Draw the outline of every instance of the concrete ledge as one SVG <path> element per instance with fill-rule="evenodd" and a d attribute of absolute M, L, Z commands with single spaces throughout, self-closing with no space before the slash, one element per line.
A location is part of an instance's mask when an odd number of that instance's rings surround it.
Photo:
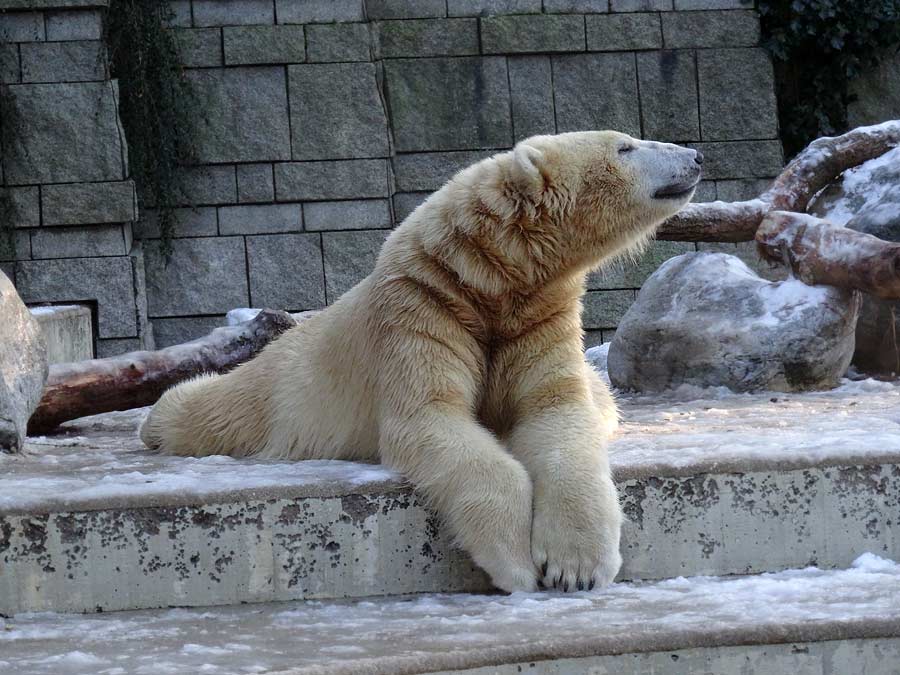
<path fill-rule="evenodd" d="M 190 610 L 150 611 L 94 615 L 87 617 L 46 614 L 24 615 L 0 622 L 1 663 L 12 672 L 55 673 L 69 660 L 90 666 L 81 672 L 102 672 L 109 664 L 123 668 L 122 672 L 256 672 L 301 675 L 375 675 L 470 671 L 483 674 L 516 672 L 517 664 L 526 672 L 568 674 L 591 672 L 646 673 L 640 666 L 658 664 L 660 672 L 694 672 L 689 665 L 706 664 L 695 672 L 836 673 L 893 673 L 900 650 L 900 566 L 870 555 L 859 558 L 850 569 L 830 572 L 808 569 L 752 577 L 675 579 L 649 584 L 619 584 L 600 592 L 493 595 L 430 595 L 351 602 L 305 602 Z"/>
<path fill-rule="evenodd" d="M 307 598 L 335 598 L 436 591 L 486 590 L 487 580 L 449 540 L 406 484 L 384 467 L 343 462 L 269 462 L 216 457 L 200 459 L 161 457 L 142 450 L 134 432 L 141 411 L 82 419 L 58 437 L 31 439 L 28 457 L 0 458 L 0 613 L 36 610 L 78 611 L 207 605 Z M 772 571 L 814 563 L 825 568 L 844 566 L 864 551 L 900 558 L 900 423 L 897 419 L 900 386 L 868 382 L 824 394 L 731 397 L 701 401 L 639 400 L 624 402 L 625 424 L 610 450 L 626 516 L 623 533 L 624 579 Z"/>
<path fill-rule="evenodd" d="M 31 312 L 42 328 L 47 348 L 49 364 L 72 362 L 93 359 L 93 337 L 91 309 L 82 305 L 59 305 L 43 307 L 32 307 Z"/>

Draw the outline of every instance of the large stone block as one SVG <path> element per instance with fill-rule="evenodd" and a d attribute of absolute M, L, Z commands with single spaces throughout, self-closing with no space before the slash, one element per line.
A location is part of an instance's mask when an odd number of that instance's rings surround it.
<path fill-rule="evenodd" d="M 39 227 L 40 223 L 40 212 L 39 189 L 36 185 L 12 188 L 0 188 L 0 219 L 14 228 Z"/>
<path fill-rule="evenodd" d="M 46 42 L 24 43 L 20 46 L 21 56 L 22 82 L 29 83 L 100 81 L 106 79 L 106 53 L 102 41 L 77 41 L 75 42 Z"/>
<path fill-rule="evenodd" d="M 408 59 L 391 60 L 384 63 L 387 95 L 392 114 L 396 149 L 401 152 L 439 150 L 454 150 L 507 147 L 512 144 L 510 105 L 506 59 L 502 57 L 461 57 L 457 58 Z"/>
<path fill-rule="evenodd" d="M 211 207 L 174 208 L 171 213 L 172 223 L 172 236 L 180 237 L 218 236 L 218 225 L 216 208 Z M 138 239 L 161 238 L 161 230 L 159 220 L 159 212 L 153 209 L 143 209 L 140 214 L 140 220 L 134 224 L 134 237 Z"/>
<path fill-rule="evenodd" d="M 137 216 L 136 201 L 134 185 L 131 180 L 117 182 L 103 183 L 78 183 L 43 186 L 41 190 L 41 203 L 44 226 L 124 222 L 135 220 Z"/>
<path fill-rule="evenodd" d="M 46 38 L 44 16 L 42 12 L 0 12 L 0 43 L 10 43 L 23 42 L 42 41 Z"/>
<path fill-rule="evenodd" d="M 272 0 L 193 0 L 193 20 L 195 27 L 262 24 L 271 24 L 275 22 L 274 5 Z"/>
<path fill-rule="evenodd" d="M 336 63 L 292 66 L 288 67 L 293 158 L 300 160 L 325 159 L 350 159 L 387 156 L 389 152 L 387 120 L 377 83 L 375 65 L 370 63 Z"/>
<path fill-rule="evenodd" d="M 5 126 L 11 129 L 10 140 L 4 148 L 3 163 L 6 182 L 11 185 L 87 181 L 111 181 L 124 179 L 123 144 L 117 115 L 116 90 L 111 82 L 86 82 L 78 83 L 15 85 L 4 87 L 0 110 Z"/>
<path fill-rule="evenodd" d="M 178 49 L 181 63 L 187 67 L 214 67 L 223 65 L 222 40 L 222 30 L 216 26 L 209 28 L 186 28 L 174 29 L 172 33 Z"/>
<path fill-rule="evenodd" d="M 40 228 L 33 231 L 31 239 L 32 259 L 54 258 L 74 258 L 104 256 L 120 256 L 127 255 L 126 240 L 122 225 L 107 225 L 103 226 L 79 227 Z"/>
<path fill-rule="evenodd" d="M 20 81 L 19 45 L 12 43 L 0 43 L 0 84 L 14 84 Z"/>
<path fill-rule="evenodd" d="M 102 338 L 133 337 L 138 335 L 134 278 L 132 260 L 129 256 L 38 260 L 18 262 L 16 268 L 16 283 L 23 300 L 28 303 L 52 302 L 97 303 L 98 335 Z"/>
<path fill-rule="evenodd" d="M 161 241 L 153 240 L 145 242 L 145 263 L 149 314 L 153 317 L 207 314 L 222 314 L 235 307 L 248 306 L 249 300 L 243 237 L 211 237 L 207 238 L 175 239 L 171 241 L 172 251 L 169 261 L 164 255 Z"/>
<path fill-rule="evenodd" d="M 667 11 L 673 9 L 673 0 L 610 0 L 610 12 L 635 12 L 658 11 Z"/>
<path fill-rule="evenodd" d="M 198 124 L 198 137 L 196 141 L 196 155 L 199 162 L 219 163 L 285 160 L 290 159 L 290 140 L 287 93 L 284 69 L 277 67 L 240 67 L 224 69 L 209 69 L 189 71 L 187 75 L 203 107 L 204 114 Z"/>
<path fill-rule="evenodd" d="M 543 0 L 543 11 L 546 13 L 605 13 L 609 11 L 609 0 Z"/>
<path fill-rule="evenodd" d="M 422 19 L 418 20 L 388 21 L 376 23 L 378 53 L 381 58 L 446 56 L 455 55 L 473 55 L 479 53 L 478 21 L 474 19 Z"/>
<path fill-rule="evenodd" d="M 322 308 L 325 304 L 324 280 L 321 242 L 319 234 L 287 234 L 283 235 L 254 236 L 247 238 L 247 252 L 250 282 L 250 306 L 295 311 Z"/>
<path fill-rule="evenodd" d="M 367 17 L 371 20 L 443 17 L 447 15 L 447 9 L 446 0 L 365 0 Z"/>
<path fill-rule="evenodd" d="M 219 315 L 208 316 L 165 318 L 157 318 L 152 321 L 155 345 L 157 349 L 185 343 L 205 336 L 224 324 L 224 315 Z"/>
<path fill-rule="evenodd" d="M 481 20 L 481 39 L 483 52 L 487 54 L 495 53 L 564 52 L 583 51 L 585 47 L 585 26 L 584 17 L 577 15 L 546 15 L 491 16 Z"/>
<path fill-rule="evenodd" d="M 357 22 L 366 20 L 363 5 L 363 0 L 275 0 L 278 23 L 289 24 L 323 23 L 338 22 Z"/>
<path fill-rule="evenodd" d="M 778 126 L 773 69 L 769 56 L 763 49 L 704 49 L 698 52 L 698 63 L 701 123 L 704 140 L 710 141 L 777 138 Z"/>
<path fill-rule="evenodd" d="M 278 233 L 287 232 L 297 232 L 302 230 L 302 208 L 300 204 L 267 204 L 263 205 L 247 205 L 219 207 L 219 235 Z"/>
<path fill-rule="evenodd" d="M 18 260 L 26 260 L 31 259 L 31 232 L 35 230 L 28 230 L 16 229 L 11 232 L 5 231 L 0 231 L 0 261 L 11 262 Z M 11 269 L 7 274 L 11 279 L 14 274 Z M 7 273 L 5 267 L 3 272 Z"/>
<path fill-rule="evenodd" d="M 557 125 L 559 132 L 593 129 L 613 129 L 636 136 L 640 136 L 639 108 L 635 60 L 632 54 L 579 54 L 553 57 L 553 64 Z"/>
<path fill-rule="evenodd" d="M 644 52 L 637 55 L 637 59 L 644 137 L 661 141 L 700 141 L 700 128 L 697 98 L 697 74 L 694 54 L 691 50 Z"/>
<path fill-rule="evenodd" d="M 602 291 L 589 291 L 584 295 L 582 321 L 584 328 L 592 330 L 601 329 L 612 329 L 617 327 L 634 300 L 635 296 L 635 290 L 606 290 Z"/>
<path fill-rule="evenodd" d="M 505 14 L 514 14 L 541 13 L 542 7 L 541 0 L 447 0 L 448 16 L 491 16 Z"/>
<path fill-rule="evenodd" d="M 556 132 L 556 126 L 553 96 L 553 82 L 550 58 L 546 56 L 521 56 L 508 58 L 509 80 L 515 141 L 537 134 L 552 134 Z"/>
<path fill-rule="evenodd" d="M 271 26 L 236 26 L 223 28 L 223 38 L 225 65 L 243 65 L 297 63 L 306 62 L 305 34 L 302 26 L 286 25 Z"/>
<path fill-rule="evenodd" d="M 108 358 L 114 356 L 119 356 L 131 352 L 145 350 L 149 348 L 141 338 L 111 338 L 109 339 L 100 339 L 96 340 L 95 358 Z"/>
<path fill-rule="evenodd" d="M 9 279 L 0 272 L 0 452 L 19 452 L 24 446 L 28 419 L 39 403 L 48 372 L 48 363 L 46 343 L 40 326 L 23 303 Z"/>
<path fill-rule="evenodd" d="M 304 228 L 309 231 L 375 229 L 390 228 L 392 224 L 389 200 L 375 199 L 373 200 L 361 200 L 326 202 L 311 202 L 303 205 Z"/>
<path fill-rule="evenodd" d="M 622 14 L 586 16 L 586 35 L 588 51 L 617 51 L 659 49 L 663 46 L 660 14 L 651 13 L 626 13 Z"/>
<path fill-rule="evenodd" d="M 430 192 L 411 192 L 407 193 L 395 193 L 393 196 L 394 216 L 396 224 L 400 224 L 429 196 Z"/>
<path fill-rule="evenodd" d="M 323 233 L 323 239 L 325 274 L 328 304 L 333 303 L 343 294 L 373 271 L 381 246 L 390 232 L 375 231 L 339 232 Z"/>
<path fill-rule="evenodd" d="M 262 202 L 270 202 L 275 200 L 273 171 L 272 164 L 243 164 L 237 166 L 237 181 L 238 201 L 243 203 Z"/>
<path fill-rule="evenodd" d="M 783 154 L 780 141 L 743 141 L 712 143 L 691 143 L 687 145 L 701 151 L 705 157 L 703 169 L 704 177 L 709 180 L 718 179 L 752 178 L 773 177 L 779 174 L 783 166 Z"/>
<path fill-rule="evenodd" d="M 369 61 L 372 56 L 372 41 L 370 33 L 370 25 L 366 23 L 335 23 L 333 24 L 316 24 L 306 26 L 307 60 L 312 63 Z"/>
<path fill-rule="evenodd" d="M 429 191 L 438 189 L 459 171 L 474 163 L 492 155 L 492 152 L 484 152 L 467 151 L 461 152 L 426 153 L 399 155 L 393 159 L 397 187 L 398 191 Z"/>
<path fill-rule="evenodd" d="M 389 186 L 389 166 L 387 160 L 380 159 L 284 163 L 274 165 L 275 173 L 276 195 L 277 201 L 333 200 L 388 197 L 390 193 Z"/>
<path fill-rule="evenodd" d="M 169 27 L 191 27 L 193 23 L 190 0 L 168 0 L 167 5 L 168 12 L 162 16 L 165 25 Z"/>
<path fill-rule="evenodd" d="M 237 202 L 236 172 L 234 166 L 202 166 L 200 167 L 185 167 L 179 170 L 177 181 L 177 187 L 180 194 L 180 200 L 179 204 L 184 206 L 229 204 Z"/>
<path fill-rule="evenodd" d="M 48 12 L 45 15 L 46 37 L 48 41 L 93 40 L 101 40 L 103 36 L 103 15 L 100 9 L 85 10 L 81 9 Z"/>
<path fill-rule="evenodd" d="M 649 246 L 637 259 L 621 259 L 601 269 L 590 274 L 588 278 L 588 288 L 592 290 L 617 289 L 630 289 L 639 288 L 644 282 L 660 265 L 671 257 L 695 250 L 695 244 L 688 242 L 653 241 Z"/>
<path fill-rule="evenodd" d="M 676 10 L 709 10 L 732 9 L 753 9 L 754 5 L 754 0 L 674 0 Z"/>
<path fill-rule="evenodd" d="M 759 44 L 760 34 L 759 15 L 754 11 L 706 11 L 702 12 L 675 12 L 662 14 L 662 27 L 666 48 L 717 47 L 732 47 L 755 46 Z"/>
<path fill-rule="evenodd" d="M 771 185 L 772 181 L 765 179 L 742 179 L 738 180 L 728 180 L 718 181 L 716 185 L 717 191 L 717 198 L 727 202 L 748 200 L 757 198 Z"/>

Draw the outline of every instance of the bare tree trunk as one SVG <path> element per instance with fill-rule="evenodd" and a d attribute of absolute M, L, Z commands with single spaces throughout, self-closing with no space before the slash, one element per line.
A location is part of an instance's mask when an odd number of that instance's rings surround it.
<path fill-rule="evenodd" d="M 43 434 L 68 420 L 98 413 L 136 408 L 154 403 L 168 387 L 199 374 L 224 372 L 252 358 L 271 341 L 297 322 L 284 311 L 264 310 L 251 321 L 235 326 L 218 328 L 204 338 L 156 351 L 139 351 L 120 356 L 51 366 L 41 401 L 29 421 L 28 434 Z"/>
<path fill-rule="evenodd" d="M 820 284 L 856 289 L 884 299 L 900 300 L 900 244 L 884 241 L 874 236 L 834 225 L 824 220 L 804 214 L 775 211 L 766 216 L 756 234 L 759 249 L 764 258 L 782 263 L 790 268 L 799 279 L 810 285 Z"/>
<path fill-rule="evenodd" d="M 768 190 L 755 200 L 731 203 L 718 202 L 691 204 L 663 224 L 656 235 L 659 240 L 680 241 L 728 242 L 752 241 L 760 223 L 767 213 L 774 210 L 804 212 L 815 194 L 834 180 L 845 171 L 884 154 L 900 144 L 900 119 L 874 126 L 857 128 L 841 136 L 820 138 L 813 142 L 790 162 Z"/>

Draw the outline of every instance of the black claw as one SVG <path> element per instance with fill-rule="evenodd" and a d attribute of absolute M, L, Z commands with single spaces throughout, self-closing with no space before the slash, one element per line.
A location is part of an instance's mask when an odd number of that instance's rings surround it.
<path fill-rule="evenodd" d="M 541 567 L 541 576 L 544 577 L 546 576 L 548 567 L 548 562 L 545 562 Z"/>
<path fill-rule="evenodd" d="M 564 585 L 563 590 L 564 592 L 568 592 L 569 588 L 569 584 L 567 580 Z"/>
<path fill-rule="evenodd" d="M 562 575 L 556 577 L 553 582 L 553 587 L 556 588 L 559 586 L 562 581 Z"/>
<path fill-rule="evenodd" d="M 577 590 L 579 591 L 583 591 L 584 589 L 584 582 L 580 580 L 577 583 Z"/>
<path fill-rule="evenodd" d="M 542 579 L 539 579 L 537 582 L 538 586 L 540 590 L 545 590 L 546 587 L 545 586 Z"/>
<path fill-rule="evenodd" d="M 595 581 L 592 579 L 589 584 L 588 589 L 589 590 L 593 590 L 595 585 Z"/>

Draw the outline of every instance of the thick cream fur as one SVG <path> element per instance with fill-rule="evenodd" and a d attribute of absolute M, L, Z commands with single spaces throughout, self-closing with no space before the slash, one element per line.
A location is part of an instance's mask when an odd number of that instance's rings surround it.
<path fill-rule="evenodd" d="M 462 171 L 421 205 L 386 241 L 373 273 L 324 311 L 284 334 L 253 360 L 225 375 L 200 377 L 170 389 L 154 407 L 140 434 L 146 445 L 172 454 L 198 456 L 214 454 L 292 459 L 380 460 L 405 474 L 443 518 L 459 542 L 502 590 L 535 590 L 538 581 L 563 588 L 609 583 L 618 571 L 621 513 L 604 446 L 617 423 L 617 410 L 609 390 L 583 360 L 580 315 L 587 271 L 643 244 L 658 225 L 690 199 L 690 185 L 700 176 L 693 150 L 640 141 L 612 132 L 584 132 L 532 138 Z M 688 181 L 687 195 L 655 199 L 658 189 Z"/>

